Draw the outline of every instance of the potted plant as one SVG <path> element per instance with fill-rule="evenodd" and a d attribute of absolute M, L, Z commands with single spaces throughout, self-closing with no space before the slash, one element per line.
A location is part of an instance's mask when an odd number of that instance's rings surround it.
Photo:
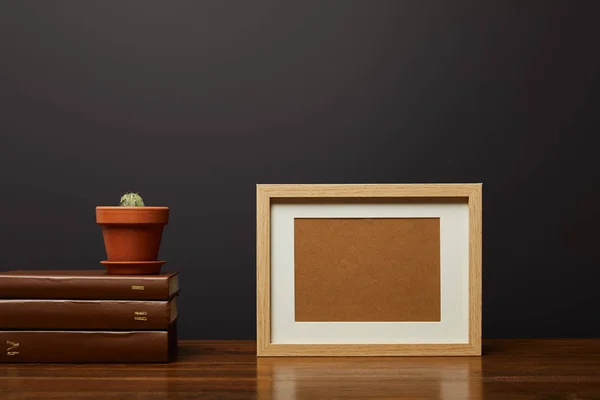
<path fill-rule="evenodd" d="M 108 274 L 156 274 L 160 272 L 162 265 L 166 262 L 157 260 L 159 252 L 164 226 L 168 223 L 169 215 L 169 207 L 162 207 L 146 206 L 140 195 L 136 193 L 126 193 L 121 198 L 118 206 L 96 206 L 96 221 L 101 227 L 107 258 L 107 260 L 101 262 L 106 268 Z"/>

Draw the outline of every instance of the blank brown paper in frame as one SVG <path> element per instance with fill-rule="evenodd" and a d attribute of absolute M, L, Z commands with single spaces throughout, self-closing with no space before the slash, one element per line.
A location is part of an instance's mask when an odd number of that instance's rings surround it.
<path fill-rule="evenodd" d="M 295 321 L 440 321 L 441 316 L 440 249 L 440 218 L 296 218 L 294 235 L 295 275 Z"/>

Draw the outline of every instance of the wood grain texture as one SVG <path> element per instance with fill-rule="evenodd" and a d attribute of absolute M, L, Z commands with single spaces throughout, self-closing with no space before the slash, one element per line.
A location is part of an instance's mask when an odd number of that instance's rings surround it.
<path fill-rule="evenodd" d="M 383 197 L 393 198 L 398 197 L 467 197 L 471 195 L 476 184 L 298 184 L 272 184 L 270 185 L 259 185 L 262 192 L 271 198 L 295 198 L 314 197 L 318 198 L 341 197 L 366 197 L 370 198 Z"/>
<path fill-rule="evenodd" d="M 482 185 L 474 185 L 468 198 L 469 216 L 469 342 L 479 355 L 481 352 L 482 324 L 481 318 L 482 308 Z"/>
<path fill-rule="evenodd" d="M 256 237 L 257 243 L 256 255 L 257 259 L 257 353 L 259 356 L 264 354 L 270 342 L 271 335 L 270 288 L 270 202 L 270 198 L 264 189 L 259 184 L 257 187 L 257 233 Z"/>
<path fill-rule="evenodd" d="M 263 351 L 263 356 L 287 357 L 296 356 L 329 357 L 337 356 L 341 357 L 386 356 L 413 357 L 418 356 L 479 356 L 481 351 L 470 344 L 274 344 L 270 343 Z"/>
<path fill-rule="evenodd" d="M 547 339 L 543 340 L 483 340 L 483 357 L 363 357 L 359 358 L 321 357 L 257 358 L 255 341 L 181 341 L 179 362 L 168 364 L 49 364 L 3 365 L 0 369 L 0 397 L 4 400 L 39 399 L 109 400 L 224 399 L 301 400 L 343 398 L 354 399 L 509 399 L 522 400 L 545 399 L 600 399 L 600 339 Z"/>
<path fill-rule="evenodd" d="M 481 354 L 481 282 L 482 256 L 482 184 L 475 184 L 281 184 L 257 185 L 257 352 L 258 356 L 446 356 L 477 356 Z M 278 200 L 295 200 L 305 198 L 311 201 L 320 198 L 329 200 L 346 198 L 365 199 L 424 199 L 466 199 L 469 209 L 469 342 L 462 344 L 360 344 L 354 345 L 332 344 L 315 345 L 311 344 L 272 344 L 270 328 L 271 324 L 270 303 L 271 299 L 270 286 L 270 223 L 270 209 L 272 202 Z"/>

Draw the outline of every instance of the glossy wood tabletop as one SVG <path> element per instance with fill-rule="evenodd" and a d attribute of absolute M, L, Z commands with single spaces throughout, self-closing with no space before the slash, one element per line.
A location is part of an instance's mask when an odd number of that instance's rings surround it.
<path fill-rule="evenodd" d="M 600 339 L 576 340 L 485 340 L 483 357 L 389 358 L 256 358 L 254 341 L 182 341 L 179 361 L 169 364 L 48 364 L 0 365 L 0 400 L 41 399 L 166 399 L 334 399 L 338 398 L 361 399 L 540 399 L 600 399 Z"/>

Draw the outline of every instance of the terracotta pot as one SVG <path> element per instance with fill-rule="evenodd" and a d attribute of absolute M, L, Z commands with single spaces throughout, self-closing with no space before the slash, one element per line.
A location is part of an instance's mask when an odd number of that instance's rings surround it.
<path fill-rule="evenodd" d="M 165 264 L 165 261 L 100 261 L 105 266 L 107 274 L 116 275 L 148 275 L 159 274 L 163 265 Z"/>
<path fill-rule="evenodd" d="M 108 261 L 132 261 L 136 262 L 143 261 L 157 261 L 164 226 L 169 222 L 169 207 L 154 207 L 146 206 L 142 207 L 98 206 L 96 210 L 96 221 L 101 227 Z"/>

